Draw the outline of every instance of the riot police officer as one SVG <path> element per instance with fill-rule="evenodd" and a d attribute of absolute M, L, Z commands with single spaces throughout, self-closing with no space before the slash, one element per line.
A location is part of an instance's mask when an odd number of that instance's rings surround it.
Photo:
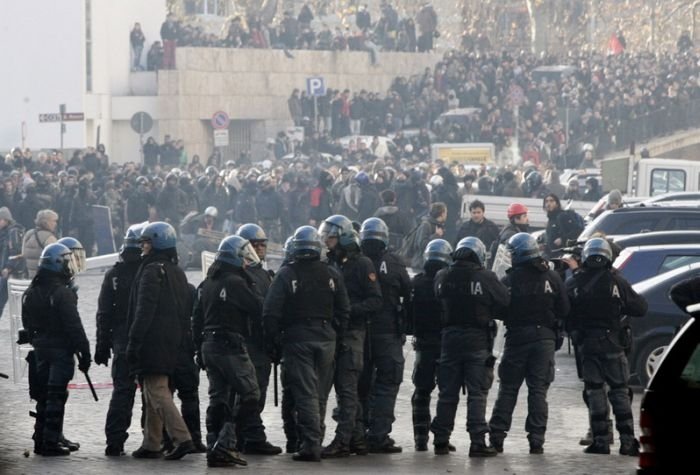
<path fill-rule="evenodd" d="M 220 243 L 214 262 L 208 271 L 207 278 L 199 285 L 192 321 L 192 334 L 200 363 L 205 367 L 209 381 L 209 405 L 206 416 L 207 438 L 207 466 L 216 467 L 248 464 L 237 451 L 233 415 L 232 396 L 238 396 L 239 424 L 250 424 L 249 420 L 258 416 L 257 410 L 260 394 L 255 374 L 255 368 L 246 348 L 245 339 L 250 336 L 254 320 L 261 318 L 262 298 L 255 290 L 252 280 L 245 270 L 249 266 L 258 265 L 260 261 L 249 241 L 239 236 L 229 236 Z"/>
<path fill-rule="evenodd" d="M 296 418 L 296 411 L 293 396 L 290 388 L 288 384 L 284 362 L 282 362 L 280 374 L 280 381 L 282 389 L 281 412 L 283 424 L 283 429 L 286 439 L 286 453 L 295 453 L 298 449 L 298 442 L 299 438 L 297 429 Z M 294 262 L 294 237 L 290 235 L 285 242 L 284 247 L 284 258 L 281 267 L 289 265 Z"/>
<path fill-rule="evenodd" d="M 331 261 L 342 273 L 350 302 L 350 321 L 348 329 L 337 344 L 334 383 L 338 403 L 336 435 L 334 439 L 322 452 L 322 458 L 335 458 L 349 456 L 351 452 L 365 456 L 368 452 L 362 431 L 357 431 L 353 437 L 357 416 L 362 411 L 358 398 L 358 383 L 363 365 L 363 356 L 368 322 L 382 306 L 382 298 L 374 266 L 371 260 L 361 254 L 359 236 L 353 228 L 353 224 L 346 216 L 335 215 L 328 218 L 321 224 L 320 233 L 328 249 L 328 256 Z"/>
<path fill-rule="evenodd" d="M 517 233 L 508 240 L 508 250 L 511 255 L 512 268 L 508 270 L 504 282 L 510 291 L 510 304 L 506 315 L 503 319 L 506 328 L 504 353 L 499 367 L 500 386 L 490 421 L 490 441 L 498 452 L 503 452 L 503 442 L 511 426 L 513 413 L 521 384 L 525 381 L 528 388 L 528 414 L 525 426 L 528 436 L 531 454 L 542 454 L 548 415 L 547 392 L 554 377 L 554 354 L 561 342 L 559 329 L 570 308 L 569 301 L 562 281 L 558 273 L 550 269 L 548 264 L 542 257 L 538 244 L 532 235 L 525 233 Z"/>
<path fill-rule="evenodd" d="M 436 385 L 441 346 L 442 314 L 442 307 L 434 292 L 435 277 L 438 272 L 452 263 L 452 246 L 444 239 L 436 239 L 429 242 L 424 251 L 424 272 L 417 274 L 412 280 L 412 293 L 407 309 L 410 332 L 413 336 L 413 345 L 415 352 L 413 375 L 414 392 L 411 399 L 415 448 L 418 451 L 426 451 L 429 435 L 429 428 L 431 420 L 430 407 L 431 394 Z"/>
<path fill-rule="evenodd" d="M 267 438 L 261 415 L 265 407 L 267 391 L 269 383 L 272 363 L 265 350 L 262 323 L 262 307 L 252 321 L 252 332 L 245 338 L 249 356 L 256 370 L 256 376 L 260 392 L 260 398 L 254 416 L 245 419 L 245 424 L 239 422 L 236 426 L 239 446 L 245 454 L 276 455 L 282 452 L 281 448 L 270 443 Z M 268 238 L 261 227 L 253 223 L 248 223 L 239 227 L 236 234 L 249 241 L 254 249 L 259 259 L 258 263 L 247 266 L 245 270 L 252 280 L 254 288 L 263 301 L 272 282 L 273 273 L 264 268 Z M 240 409 L 237 414 L 241 415 Z"/>
<path fill-rule="evenodd" d="M 444 315 L 439 371 L 438 375 L 439 397 L 431 429 L 434 435 L 434 449 L 436 456 L 449 454 L 449 441 L 454 425 L 454 420 L 459 400 L 459 391 L 464 386 L 467 393 L 467 428 L 471 441 L 469 457 L 486 457 L 496 455 L 496 451 L 485 443 L 485 436 L 488 431 L 485 414 L 487 397 L 493 380 L 493 370 L 495 359 L 492 354 L 494 318 L 502 316 L 508 303 L 508 295 L 505 286 L 499 282 L 495 274 L 485 268 L 486 250 L 481 240 L 475 237 L 467 237 L 460 240 L 452 256 L 454 263 L 448 268 L 440 271 L 435 278 L 435 295 L 442 304 Z"/>
<path fill-rule="evenodd" d="M 582 252 L 583 266 L 566 281 L 567 291 L 572 303 L 572 310 L 567 323 L 573 338 L 581 351 L 585 391 L 587 396 L 590 421 L 594 442 L 585 449 L 585 453 L 610 454 L 607 420 L 607 400 L 610 401 L 620 436 L 619 454 L 634 456 L 639 455 L 639 444 L 635 436 L 630 394 L 628 386 L 629 368 L 625 352 L 628 345 L 628 334 L 621 324 L 621 315 L 642 316 L 647 312 L 647 304 L 644 298 L 637 294 L 626 280 L 612 268 L 612 250 L 606 239 L 594 238 L 587 241 Z M 609 389 L 606 396 L 605 384 Z"/>
<path fill-rule="evenodd" d="M 323 433 L 322 422 L 325 417 L 326 404 L 333 377 L 333 364 L 338 334 L 342 335 L 348 325 L 350 307 L 342 276 L 335 269 L 320 261 L 321 243 L 317 230 L 310 226 L 302 226 L 294 232 L 294 262 L 280 269 L 273 281 L 264 303 L 263 323 L 269 351 L 274 354 L 281 347 L 288 386 L 292 393 L 296 409 L 300 443 L 299 451 L 292 456 L 294 461 L 320 461 Z"/>
<path fill-rule="evenodd" d="M 23 295 L 22 322 L 34 349 L 35 369 L 30 370 L 30 397 L 36 400 L 36 419 L 33 436 L 36 453 L 46 456 L 70 455 L 70 449 L 61 443 L 65 404 L 68 397 L 67 385 L 74 375 L 74 355 L 78 354 L 78 368 L 85 373 L 90 368 L 91 358 L 89 344 L 77 308 L 77 293 L 71 281 L 77 271 L 71 259 L 71 251 L 64 244 L 54 243 L 45 247 L 39 259 L 38 272 Z"/>
<path fill-rule="evenodd" d="M 141 251 L 138 241 L 145 224 L 134 224 L 127 229 L 119 255 L 119 261 L 105 274 L 98 299 L 98 306 L 96 315 L 97 339 L 94 358 L 96 364 L 107 366 L 112 352 L 113 356 L 111 371 L 113 388 L 105 423 L 106 445 L 105 456 L 118 456 L 125 455 L 124 444 L 128 437 L 128 429 L 131 422 L 136 386 L 134 378 L 130 376 L 126 356 L 126 348 L 128 341 L 127 314 L 130 292 L 133 281 L 141 262 Z"/>
<path fill-rule="evenodd" d="M 367 440 L 370 453 L 397 453 L 403 451 L 389 435 L 392 429 L 396 399 L 403 376 L 404 363 L 403 346 L 405 342 L 406 320 L 404 305 L 410 297 L 411 285 L 407 271 L 400 258 L 387 250 L 389 239 L 389 229 L 380 218 L 369 218 L 363 222 L 360 232 L 362 252 L 372 260 L 377 270 L 383 303 L 381 310 L 376 314 L 371 323 L 365 348 L 365 362 L 358 390 L 365 417 L 363 421 L 367 427 Z M 356 429 L 363 426 L 358 421 Z"/>

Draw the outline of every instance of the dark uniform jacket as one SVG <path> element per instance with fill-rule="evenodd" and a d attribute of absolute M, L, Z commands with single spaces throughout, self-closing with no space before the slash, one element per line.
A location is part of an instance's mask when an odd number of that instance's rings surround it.
<path fill-rule="evenodd" d="M 31 344 L 36 348 L 66 349 L 73 353 L 78 352 L 84 355 L 90 355 L 90 346 L 79 315 L 77 305 L 77 294 L 71 286 L 69 279 L 57 273 L 42 270 L 34 278 L 28 289 L 24 292 L 22 307 L 22 324 L 31 334 Z"/>
<path fill-rule="evenodd" d="M 621 315 L 642 316 L 647 312 L 647 303 L 645 299 L 634 291 L 630 284 L 615 269 L 599 268 L 592 268 L 584 266 L 566 281 L 567 292 L 571 300 L 572 308 L 567 326 L 570 331 L 574 333 L 578 332 L 580 337 L 597 330 L 619 330 L 621 326 Z"/>
<path fill-rule="evenodd" d="M 406 268 L 399 257 L 389 252 L 385 252 L 379 259 L 374 261 L 374 265 L 377 271 L 383 302 L 383 306 L 371 323 L 371 334 L 387 334 L 404 335 L 406 331 L 406 321 L 404 305 L 408 303 L 411 291 L 411 283 Z"/>
<path fill-rule="evenodd" d="M 491 271 L 485 269 L 474 262 L 466 261 L 458 261 L 448 268 L 440 271 L 435 277 L 435 295 L 442 303 L 444 314 L 443 327 L 453 326 L 458 327 L 485 330 L 481 335 L 481 339 L 473 341 L 470 350 L 481 350 L 489 348 L 491 343 L 489 340 L 494 318 L 502 318 L 509 302 L 509 297 L 505 286 L 499 282 L 497 276 Z"/>
<path fill-rule="evenodd" d="M 407 333 L 414 335 L 414 345 L 416 350 L 429 349 L 440 349 L 443 314 L 443 309 L 441 303 L 435 295 L 434 285 L 437 267 L 422 273 L 417 274 L 411 281 L 412 291 L 407 309 L 408 325 Z"/>
<path fill-rule="evenodd" d="M 105 274 L 98 300 L 98 307 L 96 316 L 97 336 L 98 341 L 106 343 L 117 353 L 126 351 L 126 346 L 128 342 L 127 314 L 131 289 L 134 279 L 140 265 L 140 260 L 133 262 L 118 262 Z"/>
<path fill-rule="evenodd" d="M 192 318 L 192 336 L 197 350 L 201 347 L 204 332 L 213 332 L 225 339 L 232 334 L 238 334 L 243 337 L 251 336 L 254 324 L 260 324 L 262 308 L 262 296 L 255 290 L 252 279 L 244 270 L 225 263 L 215 263 L 210 270 L 206 279 L 199 285 Z"/>
<path fill-rule="evenodd" d="M 168 375 L 173 374 L 176 366 L 178 352 L 182 349 L 189 325 L 189 318 L 192 308 L 192 296 L 184 272 L 162 251 L 146 256 L 134 280 L 129 303 L 128 319 L 129 333 L 127 352 L 130 374 L 145 374 Z"/>
<path fill-rule="evenodd" d="M 352 253 L 340 266 L 350 303 L 350 316 L 349 329 L 365 329 L 367 324 L 382 307 L 382 296 L 374 265 L 370 259 L 358 253 Z"/>
<path fill-rule="evenodd" d="M 547 262 L 542 259 L 538 258 L 516 266 L 508 270 L 503 282 L 510 289 L 510 303 L 507 314 L 503 320 L 507 328 L 506 336 L 510 344 L 514 345 L 528 343 L 543 339 L 556 339 L 557 331 L 570 309 L 570 304 L 562 281 L 557 272 L 550 270 Z"/>
<path fill-rule="evenodd" d="M 317 259 L 315 260 L 299 260 L 281 268 L 274 278 L 265 300 L 263 310 L 263 323 L 266 339 L 277 339 L 282 333 L 284 342 L 307 341 L 326 341 L 335 340 L 338 333 L 342 335 L 347 328 L 349 323 L 350 305 L 345 286 L 341 274 L 335 269 Z"/>

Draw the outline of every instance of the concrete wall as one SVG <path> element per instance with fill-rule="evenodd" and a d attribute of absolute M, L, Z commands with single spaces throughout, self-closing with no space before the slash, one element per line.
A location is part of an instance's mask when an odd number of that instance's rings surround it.
<path fill-rule="evenodd" d="M 306 77 L 323 76 L 327 88 L 357 90 L 363 89 L 385 93 L 396 76 L 421 73 L 426 67 L 433 67 L 440 57 L 434 54 L 381 53 L 377 65 L 371 65 L 368 52 L 292 51 L 294 58 L 287 58 L 281 50 L 253 50 L 214 48 L 179 48 L 176 56 L 177 70 L 158 72 L 158 89 L 160 121 L 159 127 L 160 139 L 165 134 L 184 139 L 189 155 L 198 154 L 205 160 L 213 148 L 212 130 L 208 120 L 216 111 L 223 110 L 234 120 L 264 121 L 265 134 L 252 133 L 254 159 L 264 148 L 264 136 L 273 137 L 285 125 L 292 125 L 287 106 L 287 99 L 295 87 L 305 91 Z"/>

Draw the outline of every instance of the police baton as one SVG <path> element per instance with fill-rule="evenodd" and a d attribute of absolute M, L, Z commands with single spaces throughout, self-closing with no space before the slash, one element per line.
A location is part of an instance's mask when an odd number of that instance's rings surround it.
<path fill-rule="evenodd" d="M 88 373 L 88 371 L 83 371 L 85 378 L 93 396 L 93 397 L 96 402 L 99 401 L 94 387 L 90 377 Z"/>
<path fill-rule="evenodd" d="M 274 389 L 274 406 L 278 408 L 278 363 L 274 363 L 273 366 Z"/>
<path fill-rule="evenodd" d="M 3 373 L 0 373 L 0 378 L 7 379 L 9 379 L 9 376 Z"/>

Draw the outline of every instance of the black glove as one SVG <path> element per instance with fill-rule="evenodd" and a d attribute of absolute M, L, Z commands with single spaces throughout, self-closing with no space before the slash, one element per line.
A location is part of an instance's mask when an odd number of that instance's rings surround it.
<path fill-rule="evenodd" d="M 97 365 L 103 365 L 107 366 L 110 358 L 111 354 L 109 346 L 99 341 L 98 340 L 95 350 L 94 360 Z"/>
<path fill-rule="evenodd" d="M 195 352 L 194 360 L 199 369 L 203 370 L 207 370 L 206 369 L 201 350 L 199 350 Z"/>
<path fill-rule="evenodd" d="M 78 368 L 81 372 L 86 373 L 89 369 L 91 365 L 92 360 L 89 351 L 84 351 L 79 353 L 78 354 Z"/>
<path fill-rule="evenodd" d="M 266 352 L 271 361 L 276 364 L 280 364 L 282 353 L 282 347 L 281 342 L 279 337 L 269 339 L 266 343 Z"/>
<path fill-rule="evenodd" d="M 131 345 L 127 346 L 126 355 L 127 362 L 130 372 L 130 373 L 138 367 L 140 362 L 139 360 L 138 353 Z"/>

